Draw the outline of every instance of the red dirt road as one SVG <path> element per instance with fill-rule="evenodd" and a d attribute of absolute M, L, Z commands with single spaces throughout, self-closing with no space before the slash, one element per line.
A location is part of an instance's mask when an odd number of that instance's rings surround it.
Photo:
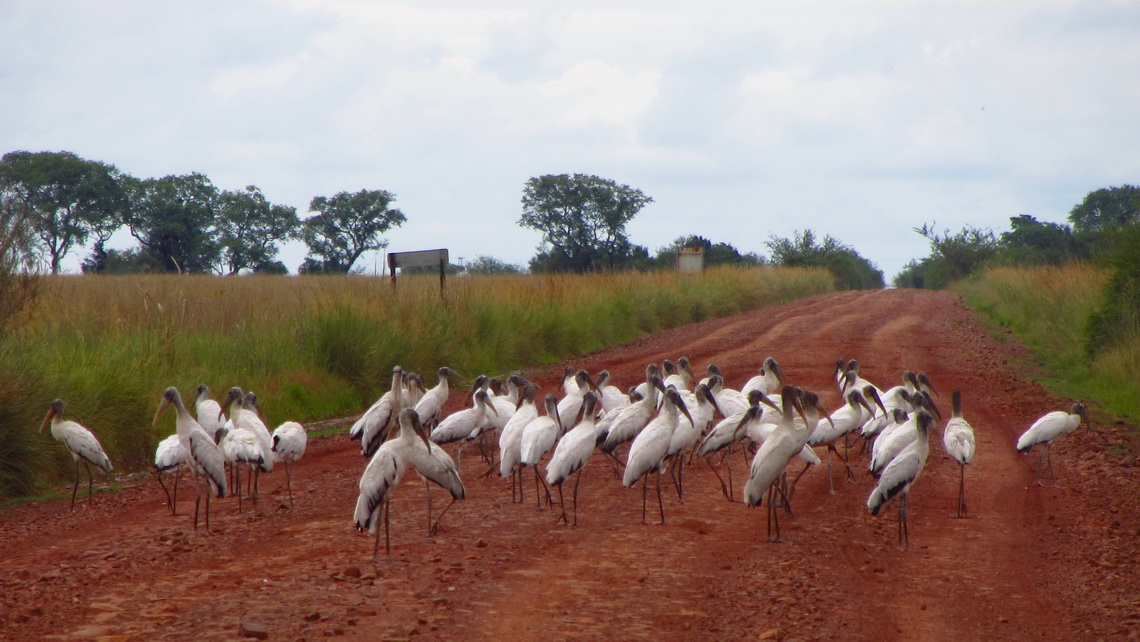
<path fill-rule="evenodd" d="M 294 471 L 295 511 L 284 506 L 284 471 L 262 477 L 262 500 L 239 515 L 235 499 L 215 501 L 211 535 L 192 530 L 186 491 L 173 518 L 156 481 L 143 477 L 68 514 L 66 500 L 22 506 L 0 516 L 0 637 L 7 639 L 233 639 L 243 624 L 267 628 L 269 639 L 409 639 L 915 639 L 934 640 L 1133 639 L 1140 628 L 1140 575 L 1135 564 L 1140 548 L 1140 476 L 1115 450 L 1124 429 L 1093 413 L 1095 433 L 1082 429 L 1059 440 L 1053 451 L 1059 487 L 1033 486 L 1034 458 L 1016 453 L 1014 440 L 1038 415 L 1069 406 L 1029 381 L 1034 372 L 1018 345 L 993 341 L 952 293 L 894 290 L 829 294 L 667 332 L 572 361 L 592 372 L 608 368 L 623 389 L 639 381 L 648 362 L 688 356 L 697 369 L 715 361 L 738 388 L 769 354 L 778 360 L 792 383 L 818 391 L 829 409 L 841 405 L 830 375 L 836 358 L 859 358 L 864 377 L 889 388 L 906 368 L 927 373 L 941 394 L 940 406 L 948 417 L 950 391 L 963 390 L 965 415 L 976 429 L 978 454 L 966 477 L 970 518 L 955 519 L 958 467 L 941 451 L 941 428 L 931 435 L 931 457 L 909 500 L 911 550 L 898 550 L 894 502 L 875 519 L 864 506 L 873 485 L 862 458 L 853 461 L 859 479 L 829 495 L 825 467 L 811 469 L 797 486 L 795 518 L 783 519 L 784 543 L 766 543 L 765 511 L 725 501 L 709 468 L 699 460 L 686 470 L 686 504 L 679 504 L 671 485 L 665 488 L 666 525 L 640 524 L 641 490 L 624 490 L 600 455 L 587 464 L 581 487 L 578 529 L 554 523 L 558 510 L 536 511 L 532 484 L 524 504 L 512 504 L 507 480 L 481 476 L 486 467 L 470 448 L 462 464 L 469 497 L 451 509 L 436 537 L 427 537 L 423 484 L 408 473 L 392 502 L 392 558 L 371 563 L 372 538 L 354 531 L 352 513 L 363 460 L 355 443 L 342 436 L 314 440 Z M 561 365 L 525 374 L 555 392 Z"/>

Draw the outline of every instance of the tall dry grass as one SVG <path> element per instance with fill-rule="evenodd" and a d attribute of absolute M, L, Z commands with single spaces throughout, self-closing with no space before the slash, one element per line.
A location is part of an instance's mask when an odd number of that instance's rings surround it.
<path fill-rule="evenodd" d="M 962 282 L 956 286 L 970 306 L 1008 328 L 1028 346 L 1047 371 L 1047 383 L 1071 397 L 1098 400 L 1107 411 L 1140 421 L 1140 326 L 1126 330 L 1127 338 L 1090 361 L 1084 348 L 1088 321 L 1103 299 L 1103 288 L 1110 277 L 1105 271 L 1087 264 L 1071 264 L 1059 267 L 1005 267 L 988 269 L 981 276 Z"/>
<path fill-rule="evenodd" d="M 54 397 L 64 398 L 73 417 L 97 432 L 118 467 L 147 466 L 157 440 L 173 430 L 171 419 L 152 430 L 150 422 L 162 391 L 173 384 L 188 398 L 199 383 L 207 383 L 216 398 L 233 385 L 257 392 L 271 426 L 288 419 L 311 420 L 359 413 L 386 388 L 394 364 L 424 374 L 433 386 L 435 369 L 445 364 L 467 375 L 495 374 L 567 358 L 685 323 L 729 314 L 833 289 L 833 278 L 824 270 L 722 268 L 691 276 L 669 272 L 577 275 L 468 276 L 449 279 L 443 298 L 435 277 L 403 277 L 394 290 L 387 279 L 361 276 L 247 277 L 171 276 L 68 276 L 52 278 L 34 306 L 31 320 L 12 332 L 0 346 L 0 445 L 6 433 L 27 437 Z M 47 476 L 69 474 L 70 460 L 62 446 L 42 437 Z M 18 469 L 0 460 L 6 471 Z"/>

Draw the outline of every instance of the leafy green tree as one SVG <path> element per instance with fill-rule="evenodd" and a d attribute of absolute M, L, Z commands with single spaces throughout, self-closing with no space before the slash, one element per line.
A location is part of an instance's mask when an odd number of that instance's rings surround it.
<path fill-rule="evenodd" d="M 817 240 L 815 233 L 809 229 L 801 233 L 797 231 L 791 238 L 781 238 L 771 235 L 766 245 L 771 253 L 771 262 L 776 265 L 791 267 L 823 267 L 829 269 L 835 277 L 838 288 L 863 289 L 882 288 L 884 284 L 883 274 L 869 261 L 861 256 L 852 248 L 827 235 L 821 240 Z"/>
<path fill-rule="evenodd" d="M 86 160 L 70 152 L 38 152 L 15 151 L 4 155 L 0 162 L 0 190 L 6 197 L 20 200 L 30 213 L 27 221 L 31 230 L 48 256 L 52 273 L 58 273 L 63 260 L 75 246 L 84 244 L 91 234 L 103 230 L 113 230 L 121 225 L 118 217 L 125 203 L 116 168 L 96 161 Z"/>
<path fill-rule="evenodd" d="M 940 234 L 935 231 L 933 222 L 920 228 L 914 228 L 916 232 L 930 241 L 931 251 L 925 273 L 925 287 L 929 289 L 942 289 L 954 282 L 965 278 L 975 271 L 985 266 L 998 253 L 998 242 L 992 230 L 967 226 L 953 235 L 948 229 Z"/>
<path fill-rule="evenodd" d="M 1101 305 L 1091 316 L 1086 327 L 1086 351 L 1093 357 L 1140 333 L 1140 246 L 1140 222 L 1118 227 L 1112 235 L 1107 237 L 1109 245 L 1100 256 L 1100 263 L 1112 273 L 1103 288 Z"/>
<path fill-rule="evenodd" d="M 126 250 L 106 249 L 104 240 L 96 241 L 95 247 L 92 252 L 81 264 L 82 271 L 86 274 L 126 274 L 147 273 L 161 271 L 162 267 L 161 262 L 157 260 L 138 246 Z"/>
<path fill-rule="evenodd" d="M 395 199 L 395 195 L 385 190 L 362 190 L 356 193 L 340 192 L 330 198 L 316 197 L 312 199 L 309 211 L 318 213 L 303 222 L 300 235 L 311 251 L 301 268 L 303 273 L 348 273 L 363 252 L 385 248 L 389 243 L 379 236 L 405 222 L 407 217 L 399 210 L 388 207 Z"/>
<path fill-rule="evenodd" d="M 632 244 L 626 234 L 625 225 L 654 199 L 637 189 L 595 176 L 580 174 L 545 175 L 529 179 L 524 187 L 522 202 L 523 212 L 518 222 L 522 226 L 542 232 L 543 236 L 539 254 L 532 259 L 530 265 L 532 271 L 569 271 L 580 272 L 623 267 L 635 261 L 641 253 L 648 259 L 648 251 Z"/>
<path fill-rule="evenodd" d="M 35 271 L 34 240 L 29 220 L 32 214 L 23 201 L 0 193 L 0 339 L 40 293 L 42 283 Z"/>
<path fill-rule="evenodd" d="M 498 274 L 514 274 L 521 273 L 522 269 L 520 266 L 506 262 L 490 256 L 480 255 L 470 262 L 465 266 L 468 273 L 475 274 L 497 275 Z"/>
<path fill-rule="evenodd" d="M 258 187 L 250 185 L 242 191 L 223 191 L 219 198 L 219 214 L 217 222 L 218 238 L 226 271 L 233 276 L 243 269 L 252 269 L 272 263 L 279 252 L 278 243 L 296 237 L 300 223 L 295 207 L 271 204 Z"/>
<path fill-rule="evenodd" d="M 1070 211 L 1069 218 L 1077 232 L 1099 232 L 1134 223 L 1140 222 L 1140 188 L 1129 185 L 1100 189 L 1088 194 L 1082 202 Z"/>
<path fill-rule="evenodd" d="M 1001 233 L 998 243 L 997 261 L 1011 265 L 1059 265 L 1070 261 L 1089 258 L 1089 248 L 1072 231 L 1068 225 L 1038 221 L 1032 216 L 1024 214 L 1010 218 L 1010 231 Z"/>
<path fill-rule="evenodd" d="M 763 265 L 764 259 L 755 253 L 741 254 L 739 250 L 730 244 L 721 242 L 715 244 L 710 240 L 698 235 L 681 236 L 674 240 L 671 245 L 658 249 L 655 261 L 659 267 L 671 267 L 676 264 L 678 249 L 684 247 L 704 247 L 704 266 L 729 265 Z"/>
<path fill-rule="evenodd" d="M 204 174 L 193 173 L 180 176 L 172 175 L 157 179 L 131 179 L 127 182 L 130 205 L 127 221 L 130 232 L 162 272 L 206 273 L 212 271 L 219 255 L 219 247 L 215 239 L 219 196 L 218 190 Z"/>

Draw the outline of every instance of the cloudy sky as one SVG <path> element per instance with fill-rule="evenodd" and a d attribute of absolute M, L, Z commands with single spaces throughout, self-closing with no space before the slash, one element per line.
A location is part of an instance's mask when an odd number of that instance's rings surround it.
<path fill-rule="evenodd" d="M 596 1 L 373 2 L 368 0 L 88 0 L 1 0 L 0 5 L 0 151 L 71 151 L 141 178 L 202 172 L 223 190 L 258 185 L 272 202 L 294 206 L 305 217 L 311 197 L 365 189 L 391 190 L 409 221 L 388 234 L 392 251 L 448 247 L 454 259 L 487 255 L 525 265 L 542 235 L 517 226 L 525 180 L 542 174 L 589 173 L 640 189 L 654 199 L 627 228 L 631 239 L 653 251 L 682 235 L 697 234 L 766 255 L 765 240 L 807 229 L 847 242 L 891 277 L 930 247 L 912 228 L 930 222 L 954 232 L 968 225 L 1005 231 L 1010 217 L 1023 213 L 1058 223 L 1090 190 L 1140 181 L 1140 3 L 1134 1 L 904 2 Z M 294 270 L 305 256 L 304 245 L 290 244 L 280 257 Z"/>

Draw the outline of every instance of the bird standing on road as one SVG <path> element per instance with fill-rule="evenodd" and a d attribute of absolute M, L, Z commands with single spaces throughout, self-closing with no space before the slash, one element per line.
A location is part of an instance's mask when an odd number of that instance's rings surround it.
<path fill-rule="evenodd" d="M 569 525 L 565 509 L 562 486 L 571 474 L 578 472 L 573 493 L 574 519 L 573 526 L 577 525 L 576 515 L 578 491 L 583 468 L 595 449 L 597 440 L 597 431 L 594 415 L 599 397 L 592 391 L 587 391 L 583 398 L 581 421 L 569 431 L 558 442 L 554 452 L 546 468 L 546 481 L 550 484 L 558 487 L 562 513 L 559 519 Z"/>
<path fill-rule="evenodd" d="M 98 440 L 91 431 L 76 422 L 62 419 L 64 404 L 63 400 L 57 399 L 52 402 L 40 428 L 40 433 L 50 424 L 52 437 L 58 441 L 63 442 L 70 452 L 75 463 L 75 482 L 69 511 L 73 510 L 77 491 L 80 480 L 79 463 L 83 461 L 89 481 L 89 505 L 92 501 L 93 489 L 93 482 L 89 465 L 93 464 L 109 474 L 113 471 L 113 467 Z"/>
<path fill-rule="evenodd" d="M 546 415 L 538 416 L 524 427 L 520 440 L 520 467 L 530 466 L 534 467 L 536 493 L 536 510 L 541 510 L 541 498 L 539 494 L 539 483 L 546 489 L 546 496 L 548 503 L 552 502 L 549 489 L 537 470 L 537 466 L 543 455 L 551 449 L 563 433 L 557 408 L 557 400 L 553 394 L 546 394 L 544 401 Z"/>
<path fill-rule="evenodd" d="M 908 444 L 883 470 L 877 486 L 868 498 L 867 507 L 873 516 L 877 516 L 885 503 L 898 495 L 899 543 L 905 550 L 909 548 L 909 538 L 906 509 L 909 491 L 924 468 L 929 451 L 928 428 L 935 421 L 933 416 L 923 410 L 918 412 L 915 423 L 917 438 Z"/>
<path fill-rule="evenodd" d="M 181 472 L 182 465 L 186 459 L 186 453 L 177 434 L 175 433 L 162 440 L 156 448 L 154 464 L 156 471 L 156 477 L 167 496 L 168 502 L 172 515 L 176 515 L 177 488 Z M 163 473 L 172 469 L 176 469 L 173 498 L 163 482 Z"/>
<path fill-rule="evenodd" d="M 389 429 L 395 423 L 400 410 L 408 405 L 404 381 L 404 372 L 400 366 L 394 366 L 392 372 L 391 388 L 378 399 L 352 426 L 349 433 L 351 440 L 361 440 L 362 454 L 367 457 L 372 456 L 378 447 L 386 440 Z"/>
<path fill-rule="evenodd" d="M 535 398 L 537 387 L 532 383 L 528 382 L 524 388 L 520 405 L 502 430 L 499 439 L 500 461 L 500 476 L 511 476 L 512 502 L 516 501 L 516 478 L 517 476 L 518 502 L 523 502 L 523 497 L 520 462 L 521 456 L 521 438 L 525 427 L 538 416 Z"/>
<path fill-rule="evenodd" d="M 1020 436 L 1017 443 L 1018 452 L 1026 453 L 1039 444 L 1044 444 L 1044 448 L 1039 454 L 1035 479 L 1035 484 L 1040 485 L 1042 458 L 1047 458 L 1052 482 L 1056 484 L 1056 480 L 1051 461 L 1051 447 L 1054 441 L 1062 435 L 1076 430 L 1083 421 L 1091 430 L 1091 424 L 1084 406 L 1079 403 L 1073 403 L 1070 412 L 1056 411 L 1050 412 L 1036 420 L 1027 431 Z"/>
<path fill-rule="evenodd" d="M 285 462 L 287 481 L 287 489 L 290 502 L 290 509 L 294 507 L 294 502 L 291 490 L 291 464 L 298 460 L 304 455 L 307 445 L 307 433 L 303 426 L 296 422 L 290 421 L 276 427 L 272 433 L 272 455 L 275 462 Z"/>
<path fill-rule="evenodd" d="M 388 440 L 379 446 L 359 480 L 359 492 L 354 513 L 354 522 L 359 531 L 367 530 L 376 534 L 373 558 L 374 562 L 378 554 L 379 538 L 379 521 L 383 520 L 386 549 L 386 554 L 390 556 L 390 500 L 412 457 L 412 452 L 415 447 L 414 440 L 421 439 L 429 449 L 428 438 L 418 420 L 414 421 L 410 417 L 416 412 L 412 409 L 403 409 L 398 416 L 399 431 L 396 438 Z"/>
<path fill-rule="evenodd" d="M 224 457 L 218 446 L 186 409 L 176 388 L 170 387 L 165 390 L 152 424 L 156 424 L 164 411 L 170 405 L 174 405 L 176 412 L 176 427 L 177 433 L 187 454 L 187 461 L 194 476 L 196 496 L 194 520 L 194 528 L 197 529 L 202 492 L 199 483 L 199 474 L 203 477 L 206 488 L 206 532 L 209 533 L 209 507 L 211 494 L 215 494 L 219 498 L 223 498 L 227 490 Z"/>
<path fill-rule="evenodd" d="M 964 470 L 966 465 L 971 463 L 975 452 L 975 437 L 972 427 L 962 415 L 961 400 L 961 394 L 959 390 L 954 390 L 952 394 L 952 407 L 953 415 L 944 428 L 943 433 L 943 443 L 945 451 L 957 462 L 960 468 L 960 482 L 957 517 L 966 517 L 968 513 L 964 495 Z"/>
<path fill-rule="evenodd" d="M 423 425 L 427 428 L 433 428 L 437 425 L 440 418 L 440 413 L 450 394 L 450 377 L 459 375 L 446 366 L 438 369 L 438 384 L 426 392 L 415 405 L 415 409 Z"/>
<path fill-rule="evenodd" d="M 455 462 L 445 450 L 429 440 L 425 443 L 413 438 L 408 460 L 424 482 L 427 499 L 428 535 L 434 536 L 444 515 L 457 500 L 465 499 L 465 487 L 460 477 L 458 467 Z M 435 521 L 432 520 L 432 502 L 431 483 L 438 485 L 448 491 L 452 495 L 452 500 Z M 426 433 L 426 429 L 422 424 L 417 413 L 412 410 L 401 413 L 412 423 L 413 431 Z"/>
<path fill-rule="evenodd" d="M 631 488 L 644 476 L 642 523 L 645 523 L 648 479 L 649 473 L 656 471 L 656 488 L 662 525 L 665 520 L 660 484 L 660 475 L 666 464 L 666 458 L 673 434 L 678 424 L 679 413 L 684 415 L 692 425 L 693 419 L 676 388 L 670 387 L 666 389 L 662 407 L 659 413 L 634 439 L 630 449 L 623 478 L 623 486 Z"/>

